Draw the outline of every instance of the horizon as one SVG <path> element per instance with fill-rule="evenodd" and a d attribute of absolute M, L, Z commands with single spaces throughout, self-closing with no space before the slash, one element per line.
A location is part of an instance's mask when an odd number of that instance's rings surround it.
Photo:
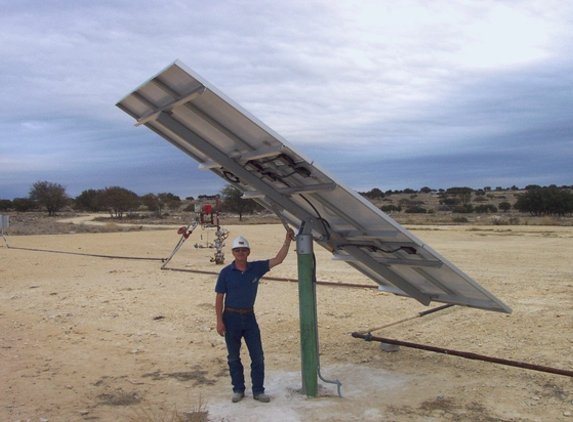
<path fill-rule="evenodd" d="M 485 190 L 486 187 L 489 187 L 491 192 L 502 191 L 526 190 L 527 186 L 538 186 L 543 187 L 556 186 L 559 188 L 573 189 L 573 185 L 558 185 L 554 183 L 546 185 L 532 183 L 522 187 L 515 185 L 505 187 L 503 186 L 486 186 L 476 187 L 457 185 L 446 187 L 439 187 L 435 188 L 425 185 L 419 188 L 408 187 L 400 189 L 385 189 L 375 186 L 366 190 L 351 189 L 361 195 L 369 192 L 374 189 L 379 189 L 384 193 L 391 191 L 394 193 L 402 193 L 406 190 L 412 190 L 420 194 L 422 189 L 427 188 L 431 189 L 432 193 L 439 193 L 440 189 L 446 191 L 450 189 L 459 188 L 468 188 L 474 191 Z M 214 193 L 207 193 L 203 192 L 196 195 L 189 195 L 183 196 L 169 190 L 162 190 L 155 192 L 147 192 L 140 194 L 127 187 L 115 184 L 100 189 L 105 189 L 111 187 L 121 187 L 136 193 L 140 197 L 149 194 L 170 193 L 178 197 L 182 200 L 187 200 L 187 198 L 192 197 L 195 201 L 201 196 L 215 196 L 220 194 L 220 190 Z M 90 189 L 101 190 L 94 188 L 88 188 L 84 189 L 78 193 L 72 195 L 67 192 L 66 186 L 62 185 L 66 190 L 66 193 L 70 199 L 74 199 L 83 192 Z M 28 194 L 25 196 L 15 196 L 11 198 L 5 198 L 0 195 L 0 200 L 8 200 L 12 201 L 18 198 L 28 198 Z M 59 182 L 47 181 L 51 183 L 57 183 Z M 30 184 L 30 188 L 34 184 Z M 222 182 L 224 183 L 224 185 L 229 183 Z"/>

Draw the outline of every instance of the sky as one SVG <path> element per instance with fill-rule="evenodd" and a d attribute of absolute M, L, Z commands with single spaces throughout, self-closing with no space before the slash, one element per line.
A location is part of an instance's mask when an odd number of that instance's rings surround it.
<path fill-rule="evenodd" d="M 396 0 L 291 0 L 285 3 L 259 0 L 192 0 L 163 2 L 142 0 L 55 1 L 49 0 L 0 0 L 0 200 L 28 196 L 32 184 L 42 180 L 63 185 L 71 198 L 85 190 L 121 186 L 139 194 L 170 192 L 183 198 L 219 192 L 226 183 L 212 172 L 199 170 L 197 162 L 145 127 L 134 127 L 135 121 L 114 104 L 177 59 L 184 63 L 350 187 L 362 192 L 375 188 L 393 190 L 466 186 L 474 188 L 538 185 L 573 185 L 573 1 L 553 0 L 406 1 Z"/>

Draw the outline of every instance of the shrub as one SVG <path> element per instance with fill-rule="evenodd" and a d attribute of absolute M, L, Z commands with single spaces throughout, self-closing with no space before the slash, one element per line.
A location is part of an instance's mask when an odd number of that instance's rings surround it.
<path fill-rule="evenodd" d="M 462 201 L 456 197 L 451 197 L 449 198 L 445 198 L 440 200 L 439 203 L 442 205 L 452 206 L 457 205 Z"/>
<path fill-rule="evenodd" d="M 453 187 L 447 189 L 446 192 L 447 195 L 459 196 L 466 195 L 470 195 L 473 191 L 473 189 L 468 187 Z"/>
<path fill-rule="evenodd" d="M 12 208 L 12 201 L 3 199 L 0 199 L 0 211 L 6 211 Z"/>
<path fill-rule="evenodd" d="M 16 198 L 12 201 L 12 205 L 15 211 L 20 212 L 26 212 L 37 209 L 37 205 L 36 202 L 31 199 L 27 198 Z"/>
<path fill-rule="evenodd" d="M 373 189 L 367 192 L 360 192 L 360 194 L 368 199 L 380 199 L 384 198 L 385 194 L 379 189 L 377 188 L 373 188 Z"/>
<path fill-rule="evenodd" d="M 386 213 L 393 212 L 401 212 L 402 210 L 403 209 L 399 206 L 396 206 L 391 204 L 389 205 L 384 205 L 380 207 L 381 211 L 382 211 Z"/>
<path fill-rule="evenodd" d="M 499 204 L 499 209 L 504 212 L 508 212 L 511 208 L 512 206 L 509 202 L 505 201 Z"/>
<path fill-rule="evenodd" d="M 474 212 L 474 209 L 472 205 L 470 204 L 463 204 L 465 205 L 460 205 L 453 208 L 452 211 L 452 212 L 457 213 L 470 213 Z"/>
<path fill-rule="evenodd" d="M 407 208 L 405 211 L 405 213 L 427 213 L 427 209 L 424 208 L 419 206 L 414 206 Z"/>
<path fill-rule="evenodd" d="M 496 213 L 498 209 L 497 208 L 495 205 L 491 204 L 483 204 L 475 207 L 475 212 L 478 213 Z"/>
<path fill-rule="evenodd" d="M 527 212 L 534 216 L 551 215 L 557 215 L 562 216 L 573 213 L 573 195 L 568 189 L 561 189 L 553 185 L 546 187 L 530 187 L 526 193 L 519 195 L 518 200 L 513 207 L 521 212 Z"/>

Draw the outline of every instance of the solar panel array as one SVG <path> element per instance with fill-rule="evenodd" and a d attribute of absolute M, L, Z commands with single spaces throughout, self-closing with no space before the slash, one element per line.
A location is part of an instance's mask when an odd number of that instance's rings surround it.
<path fill-rule="evenodd" d="M 209 170 L 242 191 L 245 198 L 251 198 L 266 208 L 279 213 L 281 218 L 297 228 L 304 224 L 311 224 L 313 236 L 316 243 L 332 252 L 334 259 L 343 260 L 379 284 L 380 289 L 400 295 L 412 297 L 425 305 L 435 302 L 450 303 L 494 311 L 511 312 L 510 308 L 372 204 L 312 160 L 197 74 L 177 60 L 171 65 L 118 102 L 117 106 L 136 120 L 136 126 L 144 125 L 177 147 L 198 162 L 201 169 Z"/>

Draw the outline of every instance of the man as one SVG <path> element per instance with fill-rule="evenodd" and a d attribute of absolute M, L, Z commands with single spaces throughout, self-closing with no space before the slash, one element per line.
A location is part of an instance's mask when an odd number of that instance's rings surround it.
<path fill-rule="evenodd" d="M 276 257 L 267 260 L 248 262 L 247 259 L 250 254 L 249 242 L 241 235 L 233 241 L 232 250 L 234 262 L 222 269 L 219 275 L 215 289 L 216 299 L 217 330 L 218 334 L 225 337 L 228 353 L 228 362 L 233 388 L 232 402 L 237 404 L 244 396 L 245 388 L 244 369 L 240 357 L 241 341 L 244 337 L 251 360 L 251 375 L 253 399 L 266 403 L 270 401 L 270 397 L 265 394 L 264 383 L 264 359 L 260 333 L 253 309 L 255 301 L 260 278 L 271 269 L 283 262 L 288 253 L 290 244 L 294 236 L 294 232 L 290 229 L 286 235 L 286 239 Z"/>

